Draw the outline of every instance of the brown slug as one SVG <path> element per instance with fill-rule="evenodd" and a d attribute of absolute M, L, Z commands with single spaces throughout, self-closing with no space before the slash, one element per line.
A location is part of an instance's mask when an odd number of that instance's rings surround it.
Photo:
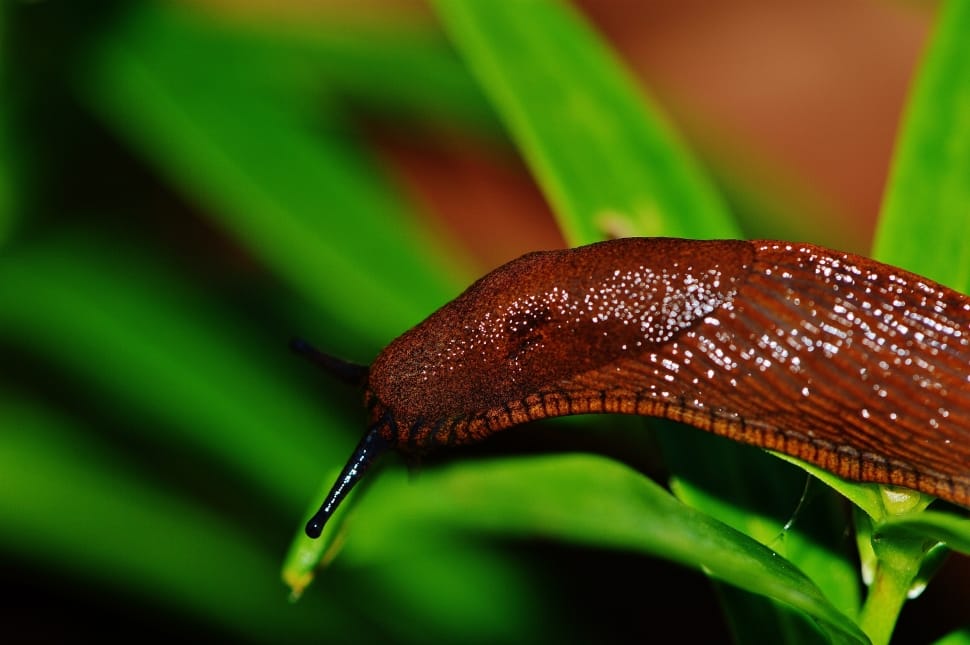
<path fill-rule="evenodd" d="M 812 245 L 772 241 L 704 241 L 663 238 L 625 238 L 567 250 L 530 253 L 487 274 L 454 300 L 387 346 L 370 367 L 343 363 L 300 343 L 296 349 L 363 387 L 371 425 L 319 511 L 306 526 L 307 535 L 317 537 L 335 508 L 381 450 L 392 446 L 405 453 L 478 441 L 511 426 L 540 418 L 589 413 L 619 413 L 670 418 L 738 441 L 789 454 L 847 479 L 912 488 L 967 507 L 970 501 L 970 298 L 928 279 L 869 259 Z"/>

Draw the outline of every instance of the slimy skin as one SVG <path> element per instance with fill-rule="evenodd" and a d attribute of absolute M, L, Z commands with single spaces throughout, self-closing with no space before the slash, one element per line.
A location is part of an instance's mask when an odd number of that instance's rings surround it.
<path fill-rule="evenodd" d="M 386 347 L 363 377 L 371 426 L 319 513 L 306 526 L 313 538 L 377 453 L 389 446 L 408 453 L 479 441 L 505 428 L 535 419 L 585 413 L 619 413 L 670 418 L 742 442 L 789 454 L 850 480 L 899 485 L 970 507 L 970 298 L 920 276 L 861 257 L 806 244 L 769 241 L 703 241 L 662 238 L 625 238 L 574 249 L 527 254 L 484 276 L 451 302 Z"/>

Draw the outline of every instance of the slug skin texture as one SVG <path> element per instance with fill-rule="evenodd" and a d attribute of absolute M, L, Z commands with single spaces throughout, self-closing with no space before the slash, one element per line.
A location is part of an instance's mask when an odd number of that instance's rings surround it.
<path fill-rule="evenodd" d="M 495 432 L 532 419 L 599 412 L 666 417 L 739 441 L 792 455 L 848 479 L 904 486 L 968 507 L 970 499 L 970 298 L 925 278 L 873 260 L 812 245 L 772 241 L 704 241 L 663 238 L 625 238 L 572 249 L 528 254 L 487 274 L 452 301 L 387 346 L 370 367 L 364 396 L 372 417 L 369 434 L 407 454 L 482 440 Z"/>

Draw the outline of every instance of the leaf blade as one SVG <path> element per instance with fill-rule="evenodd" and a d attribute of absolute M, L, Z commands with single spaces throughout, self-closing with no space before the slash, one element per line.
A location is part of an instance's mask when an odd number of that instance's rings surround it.
<path fill-rule="evenodd" d="M 369 558 L 377 550 L 387 547 L 380 537 L 406 530 L 420 534 L 423 523 L 435 524 L 446 519 L 451 526 L 528 538 L 544 536 L 667 558 L 692 568 L 700 568 L 731 584 L 779 600 L 810 614 L 850 642 L 868 642 L 852 621 L 836 608 L 800 570 L 760 543 L 718 521 L 679 502 L 659 486 L 629 468 L 606 458 L 589 455 L 564 455 L 506 459 L 450 466 L 426 473 L 409 486 L 388 474 L 373 484 L 354 511 L 353 521 L 368 525 L 369 531 L 344 547 L 348 558 Z"/>
<path fill-rule="evenodd" d="M 950 0 L 941 6 L 935 30 L 915 81 L 901 127 L 873 248 L 874 257 L 918 273 L 963 292 L 970 291 L 970 195 L 970 132 L 970 59 L 966 37 L 970 29 L 970 5 L 959 0 Z"/>
<path fill-rule="evenodd" d="M 737 230 L 716 193 L 663 118 L 592 31 L 562 3 L 535 1 L 516 3 L 436 1 L 435 6 L 450 35 L 493 102 L 555 210 L 567 239 L 573 244 L 591 243 L 608 234 L 698 237 L 737 235 Z"/>

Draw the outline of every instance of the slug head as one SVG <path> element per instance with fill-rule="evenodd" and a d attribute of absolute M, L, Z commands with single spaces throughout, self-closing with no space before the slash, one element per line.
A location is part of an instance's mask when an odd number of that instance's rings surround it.
<path fill-rule="evenodd" d="M 618 361 L 647 355 L 672 342 L 732 297 L 745 275 L 753 254 L 748 243 L 731 241 L 689 241 L 666 238 L 625 238 L 574 249 L 531 253 L 502 266 L 480 279 L 459 296 L 387 346 L 370 367 L 368 386 L 372 397 L 393 416 L 396 442 L 403 451 L 420 452 L 433 446 L 468 443 L 509 425 L 503 418 L 519 423 L 527 416 L 551 415 L 556 411 L 529 403 L 546 394 L 574 390 L 579 376 L 607 369 Z"/>
<path fill-rule="evenodd" d="M 731 297 L 750 259 L 750 246 L 739 241 L 699 242 L 660 238 L 629 238 L 567 250 L 532 253 L 497 268 L 383 350 L 370 368 L 345 363 L 300 343 L 293 348 L 343 380 L 364 387 L 371 424 L 317 514 L 307 524 L 307 534 L 316 538 L 332 513 L 380 452 L 391 446 L 406 453 L 419 454 L 441 444 L 472 442 L 528 418 L 507 416 L 508 422 L 485 424 L 466 423 L 543 392 L 562 387 L 577 375 L 603 369 L 617 359 L 649 352 L 677 336 Z M 532 417 L 552 415 L 541 410 Z"/>

